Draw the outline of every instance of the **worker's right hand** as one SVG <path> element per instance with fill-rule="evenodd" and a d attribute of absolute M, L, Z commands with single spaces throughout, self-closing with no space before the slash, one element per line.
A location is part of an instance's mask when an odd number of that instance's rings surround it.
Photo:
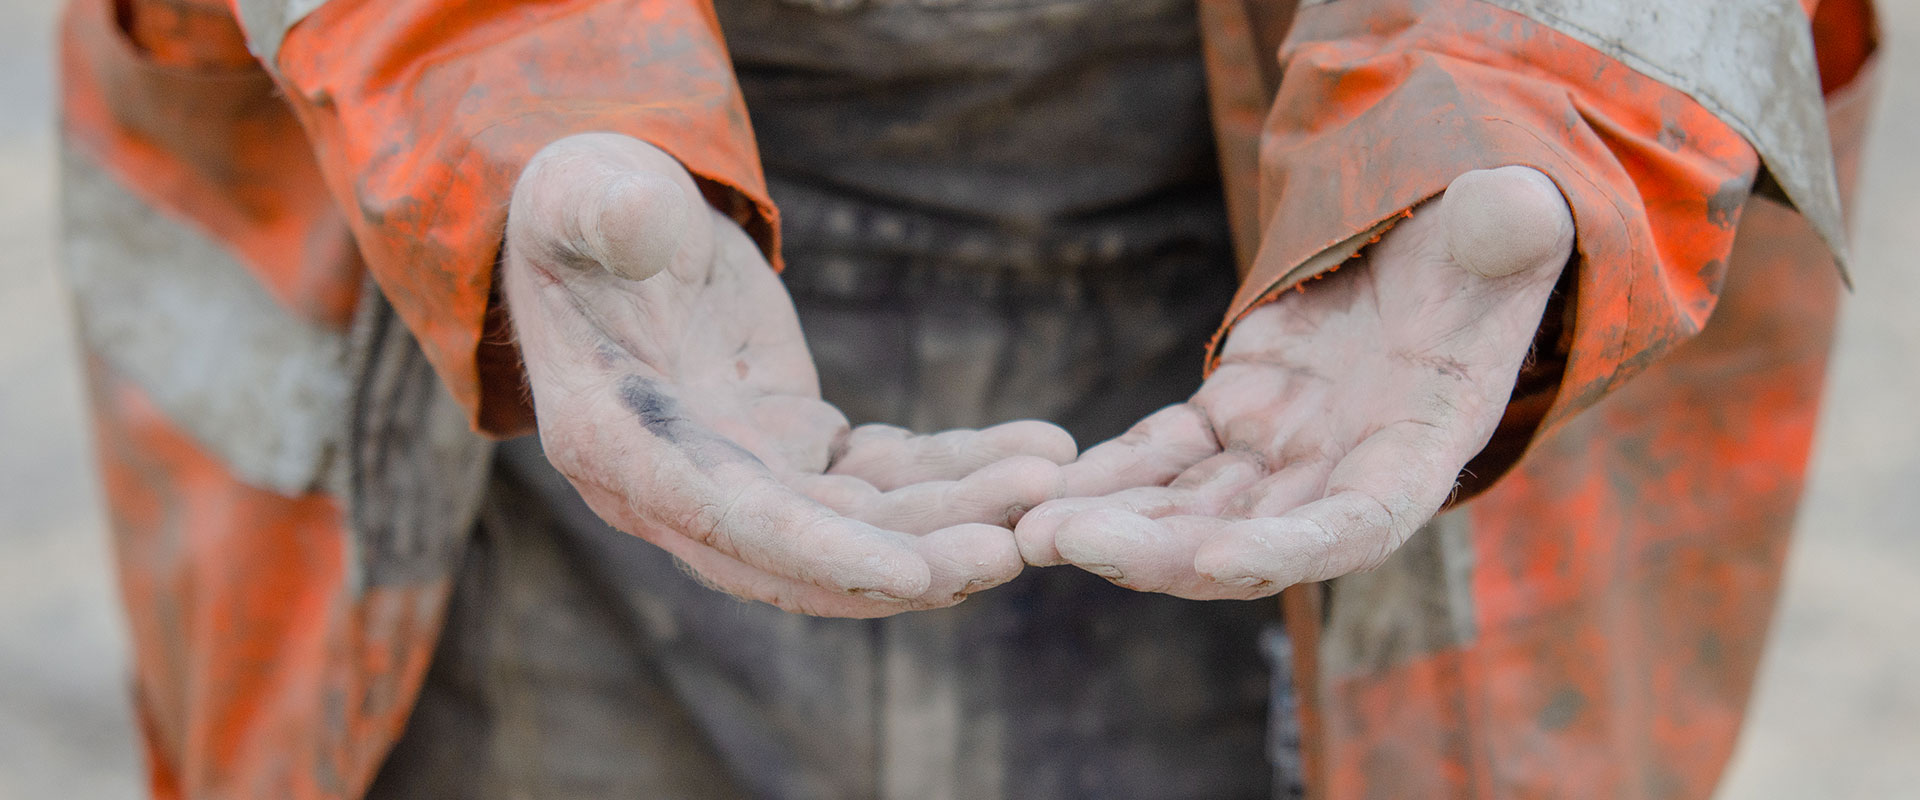
<path fill-rule="evenodd" d="M 585 134 L 559 140 L 536 155 L 519 178 L 510 207 L 501 269 L 505 297 L 524 357 L 545 453 L 603 519 L 674 554 L 711 586 L 798 612 L 837 616 L 877 616 L 949 604 L 1015 576 L 1023 564 L 1009 528 L 1024 510 L 1061 494 L 1059 466 L 1076 456 L 1071 436 L 1046 422 L 1016 422 L 984 430 L 917 436 L 884 425 L 850 429 L 843 414 L 819 398 L 816 374 L 785 288 L 747 235 L 707 205 L 687 172 L 669 155 L 639 140 L 612 134 Z"/>

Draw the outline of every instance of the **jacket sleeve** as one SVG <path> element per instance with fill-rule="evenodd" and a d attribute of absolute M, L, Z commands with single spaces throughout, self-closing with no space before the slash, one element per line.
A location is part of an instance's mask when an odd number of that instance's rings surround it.
<path fill-rule="evenodd" d="M 1542 329 L 1541 360 L 1523 379 L 1491 451 L 1505 449 L 1502 463 L 1472 467 L 1483 480 L 1510 465 L 1533 436 L 1592 404 L 1700 329 L 1713 308 L 1742 207 L 1753 188 L 1762 161 L 1750 139 L 1688 93 L 1617 56 L 1497 3 L 1480 0 L 1340 0 L 1303 5 L 1281 50 L 1278 90 L 1259 136 L 1258 246 L 1222 333 L 1254 307 L 1343 261 L 1465 171 L 1515 164 L 1535 167 L 1553 179 L 1574 211 L 1576 255 Z"/>
<path fill-rule="evenodd" d="M 237 0 L 237 12 L 254 53 L 268 66 L 310 137 L 329 190 L 346 215 L 374 280 L 415 335 L 445 384 L 482 431 L 503 436 L 528 430 L 532 419 L 493 283 L 511 189 L 526 161 L 542 146 L 570 134 L 599 131 L 625 133 L 663 148 L 689 169 L 714 205 L 740 222 L 777 264 L 777 216 L 766 195 L 754 141 L 714 14 L 707 0 L 568 0 L 546 3 L 504 3 L 467 0 Z"/>

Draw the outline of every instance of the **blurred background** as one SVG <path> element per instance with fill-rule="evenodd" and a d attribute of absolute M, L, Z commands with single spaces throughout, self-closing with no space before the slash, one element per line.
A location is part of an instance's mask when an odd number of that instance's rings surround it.
<path fill-rule="evenodd" d="M 1883 0 L 1882 94 L 1868 150 L 1854 225 L 1857 286 L 1843 320 L 1809 493 L 1803 508 L 1785 595 L 1748 727 L 1721 796 L 1727 800 L 1920 798 L 1920 267 L 1920 12 L 1920 3 Z M 108 556 L 66 305 L 56 269 L 53 34 L 56 0 L 0 0 L 0 799 L 123 800 L 139 797 L 142 783 L 123 684 L 127 653 Z"/>

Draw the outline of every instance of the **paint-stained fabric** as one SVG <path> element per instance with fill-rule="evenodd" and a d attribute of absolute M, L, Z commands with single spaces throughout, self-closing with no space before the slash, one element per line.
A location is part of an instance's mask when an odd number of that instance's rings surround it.
<path fill-rule="evenodd" d="M 1322 798 L 1443 797 L 1687 798 L 1712 796 L 1739 731 L 1772 613 L 1812 441 L 1840 289 L 1824 239 L 1805 219 L 1773 200 L 1755 196 L 1747 202 L 1712 319 L 1703 330 L 1595 405 L 1539 439 L 1510 475 L 1418 535 L 1466 546 L 1437 570 L 1419 563 L 1443 544 L 1411 545 L 1379 572 L 1291 591 L 1290 620 L 1323 619 L 1325 624 L 1296 637 L 1312 667 L 1297 674 L 1311 730 L 1305 757 Z M 1852 58 L 1832 58 L 1822 68 L 1847 78 L 1832 85 L 1829 112 L 1842 188 L 1852 184 L 1874 87 L 1860 71 L 1872 44 L 1838 38 Z M 1375 603 L 1422 595 L 1429 615 L 1464 623 L 1469 635 L 1449 638 L 1411 614 L 1379 619 Z M 1866 7 L 1830 2 L 1828 28 L 1870 34 Z"/>
<path fill-rule="evenodd" d="M 1840 196 L 1833 168 L 1811 27 L 1805 21 L 1816 0 L 1744 0 L 1733 2 L 1675 4 L 1653 0 L 1484 0 L 1533 18 L 1669 86 L 1680 90 L 1709 110 L 1755 147 L 1777 196 L 1795 206 L 1836 254 L 1844 272 L 1846 247 L 1841 220 Z"/>
<path fill-rule="evenodd" d="M 680 0 L 581 0 L 549 4 L 336 0 L 309 13 L 288 31 L 279 46 L 272 74 L 307 132 L 334 200 L 340 206 L 371 272 L 457 399 L 491 432 L 529 430 L 530 411 L 516 381 L 511 348 L 483 341 L 508 196 L 522 166 L 543 145 L 569 134 L 598 131 L 622 133 L 654 143 L 686 165 L 716 206 L 743 224 L 777 265 L 779 258 L 775 209 L 766 196 L 753 136 L 710 5 Z"/>

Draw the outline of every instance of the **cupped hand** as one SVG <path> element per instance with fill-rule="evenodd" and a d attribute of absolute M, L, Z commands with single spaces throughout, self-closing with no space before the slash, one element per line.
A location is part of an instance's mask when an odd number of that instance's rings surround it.
<path fill-rule="evenodd" d="M 1023 566 L 1009 527 L 1020 513 L 1062 492 L 1061 467 L 1076 455 L 1072 438 L 1055 426 L 1033 421 L 921 437 L 885 425 L 850 429 L 844 415 L 820 399 L 813 365 L 785 289 L 755 245 L 734 222 L 709 208 L 688 173 L 669 155 L 639 140 L 610 133 L 565 138 L 542 150 L 523 171 L 511 201 L 501 270 L 505 296 L 526 365 L 546 455 L 603 519 L 674 554 L 714 588 L 790 610 L 833 616 L 876 616 L 957 603 L 967 594 L 1011 579 Z"/>
<path fill-rule="evenodd" d="M 1248 314 L 1230 333 L 1219 365 L 1189 402 L 1158 411 L 1118 438 L 1090 449 L 1066 471 L 1068 497 L 1038 506 L 1019 522 L 1016 537 L 1028 563 L 1072 563 L 1127 587 L 1199 599 L 1270 596 L 1291 584 L 1328 579 L 1376 567 L 1445 504 L 1463 466 L 1487 444 L 1502 416 L 1556 280 L 1570 257 L 1574 228 L 1565 200 L 1546 176 L 1528 167 L 1506 167 L 1463 174 L 1440 199 L 1423 205 L 1343 268 Z"/>

